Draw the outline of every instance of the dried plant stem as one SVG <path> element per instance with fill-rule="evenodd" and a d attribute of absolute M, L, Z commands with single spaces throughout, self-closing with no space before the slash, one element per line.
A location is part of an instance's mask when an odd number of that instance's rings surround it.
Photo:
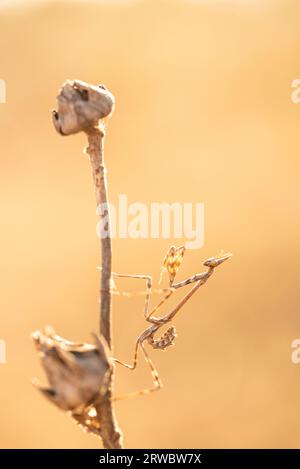
<path fill-rule="evenodd" d="M 110 291 L 112 256 L 111 237 L 101 237 L 102 266 L 101 267 L 102 274 L 101 278 L 100 303 L 100 329 L 101 333 L 105 338 L 110 349 L 112 349 L 111 326 L 111 295 Z M 108 204 L 106 172 L 103 155 L 104 149 L 103 143 L 104 133 L 98 129 L 92 129 L 87 133 L 89 146 L 88 145 L 87 152 L 90 157 L 90 161 L 91 165 L 95 191 L 97 207 L 101 204 Z M 107 223 L 106 232 L 109 233 L 110 226 L 108 207 L 105 216 Z"/>
<path fill-rule="evenodd" d="M 101 211 L 101 216 L 105 217 L 107 237 L 101 237 L 101 269 L 102 273 L 101 277 L 100 296 L 100 332 L 106 340 L 111 352 L 112 350 L 112 342 L 111 325 L 112 321 L 111 314 L 111 294 L 110 290 L 111 282 L 112 252 L 110 233 L 110 227 L 109 206 L 107 205 L 106 211 Z M 104 131 L 99 128 L 92 128 L 86 131 L 88 138 L 88 147 L 86 151 L 89 154 L 94 183 L 97 206 L 108 203 L 106 169 L 104 164 L 103 149 Z M 112 371 L 108 387 L 107 392 L 101 400 L 101 405 L 95 405 L 100 423 L 100 431 L 105 449 L 118 449 L 122 448 L 122 435 L 117 423 L 112 404 L 112 395 L 114 374 Z"/>

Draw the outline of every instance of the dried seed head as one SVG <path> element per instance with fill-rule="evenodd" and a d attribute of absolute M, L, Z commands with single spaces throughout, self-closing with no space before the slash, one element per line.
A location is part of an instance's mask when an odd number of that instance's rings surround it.
<path fill-rule="evenodd" d="M 108 116 L 113 111 L 115 100 L 113 95 L 102 85 L 97 86 L 91 85 L 79 80 L 68 81 L 63 84 L 57 97 L 58 109 L 52 112 L 53 123 L 57 131 L 63 135 L 68 135 L 87 130 L 98 126 L 100 120 Z"/>
<path fill-rule="evenodd" d="M 95 345 L 77 343 L 69 341 L 57 335 L 52 328 L 46 327 L 44 331 L 36 331 L 32 335 L 35 345 L 41 356 L 41 362 L 49 382 L 49 388 L 38 387 L 41 392 L 56 405 L 63 410 L 72 410 L 76 409 L 80 406 L 85 406 L 90 404 L 103 393 L 107 392 L 106 391 L 107 380 L 110 375 L 112 368 L 112 362 L 109 356 L 108 348 L 103 338 L 97 339 Z"/>
<path fill-rule="evenodd" d="M 230 253 L 224 253 L 226 254 L 221 254 L 217 256 L 212 257 L 206 260 L 203 264 L 205 266 L 212 268 L 214 268 L 218 266 L 225 261 L 231 257 L 232 257 L 232 254 Z"/>
<path fill-rule="evenodd" d="M 171 246 L 164 259 L 163 266 L 164 269 L 168 272 L 169 276 L 170 284 L 172 284 L 182 262 L 185 250 L 185 247 L 183 246 L 176 248 L 175 246 Z"/>

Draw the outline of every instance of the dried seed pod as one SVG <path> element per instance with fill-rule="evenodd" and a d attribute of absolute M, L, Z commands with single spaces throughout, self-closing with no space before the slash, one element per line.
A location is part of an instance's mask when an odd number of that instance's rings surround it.
<path fill-rule="evenodd" d="M 97 86 L 91 85 L 79 80 L 68 81 L 63 84 L 57 97 L 58 109 L 52 112 L 53 123 L 56 129 L 61 135 L 69 135 L 92 128 L 97 127 L 100 120 L 110 115 L 113 110 L 115 101 L 114 96 L 102 85 Z"/>
<path fill-rule="evenodd" d="M 185 247 L 183 246 L 176 248 L 175 246 L 171 246 L 165 257 L 163 264 L 163 268 L 168 272 L 169 276 L 170 284 L 172 284 L 182 262 L 185 250 Z"/>
<path fill-rule="evenodd" d="M 39 390 L 52 402 L 61 409 L 70 411 L 89 405 L 100 395 L 105 393 L 108 378 L 112 370 L 112 362 L 110 358 L 107 346 L 103 338 L 95 338 L 95 345 L 84 343 L 77 343 L 69 341 L 57 335 L 52 328 L 46 327 L 44 331 L 36 331 L 32 335 L 36 348 L 40 353 L 42 365 L 45 371 L 50 387 L 44 388 L 38 385 Z"/>

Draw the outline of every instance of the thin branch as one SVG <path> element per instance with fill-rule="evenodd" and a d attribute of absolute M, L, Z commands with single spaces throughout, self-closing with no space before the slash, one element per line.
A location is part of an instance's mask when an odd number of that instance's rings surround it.
<path fill-rule="evenodd" d="M 111 286 L 112 253 L 110 230 L 110 215 L 108 206 L 103 212 L 101 211 L 100 216 L 106 220 L 105 232 L 107 233 L 107 236 L 101 236 L 101 250 L 102 254 L 100 300 L 100 332 L 105 338 L 111 350 L 112 348 L 111 325 Z M 106 170 L 103 157 L 104 149 L 103 140 L 104 142 L 104 132 L 96 128 L 87 132 L 89 146 L 87 147 L 86 152 L 89 154 L 94 184 L 97 207 L 103 204 L 108 204 L 107 185 Z"/>
<path fill-rule="evenodd" d="M 108 199 L 107 194 L 106 171 L 103 158 L 103 147 L 104 131 L 101 126 L 102 119 L 110 115 L 114 108 L 115 98 L 103 85 L 94 86 L 79 80 L 68 81 L 63 84 L 57 99 L 58 103 L 58 110 L 53 112 L 53 122 L 56 129 L 61 135 L 69 135 L 84 131 L 88 138 L 88 144 L 87 152 L 90 157 L 97 204 L 97 208 L 102 204 L 107 204 Z M 106 210 L 99 212 L 101 218 L 106 217 L 106 236 L 101 236 L 101 247 L 102 273 L 100 291 L 100 333 L 106 341 L 112 354 L 111 319 L 111 270 L 112 254 L 110 233 L 109 210 L 108 205 Z M 94 404 L 99 421 L 99 429 L 105 449 L 122 448 L 122 434 L 118 427 L 112 405 L 112 398 L 114 371 L 113 365 L 108 380 L 106 393 L 100 395 Z"/>
<path fill-rule="evenodd" d="M 111 351 L 112 351 L 111 322 L 111 294 L 110 290 L 111 280 L 112 253 L 110 231 L 110 217 L 108 204 L 105 210 L 100 212 L 100 216 L 104 218 L 106 222 L 105 231 L 107 236 L 101 236 L 101 248 L 102 256 L 100 296 L 100 333 L 104 336 Z M 86 151 L 89 154 L 94 184 L 97 206 L 108 203 L 106 171 L 103 155 L 103 148 L 104 132 L 98 128 L 93 128 L 86 132 L 88 137 L 88 141 L 89 145 Z M 95 404 L 100 423 L 100 431 L 105 449 L 109 449 L 118 448 L 122 448 L 122 436 L 117 424 L 112 405 L 112 393 L 114 372 L 112 372 L 106 394 L 99 405 Z"/>

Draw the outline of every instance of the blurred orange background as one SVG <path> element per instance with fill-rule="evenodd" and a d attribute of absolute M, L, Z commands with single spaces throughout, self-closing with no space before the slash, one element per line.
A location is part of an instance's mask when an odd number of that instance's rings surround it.
<path fill-rule="evenodd" d="M 187 252 L 179 279 L 203 270 L 202 261 L 223 249 L 232 251 L 235 257 L 223 265 L 182 311 L 175 322 L 178 332 L 177 345 L 168 351 L 150 351 L 164 384 L 164 390 L 149 396 L 123 401 L 115 406 L 127 448 L 300 447 L 300 367 L 291 362 L 291 341 L 300 336 L 299 289 L 299 135 L 300 107 L 291 102 L 291 81 L 300 77 L 300 34 L 299 25 L 300 5 L 293 1 L 230 1 L 147 0 L 141 1 L 49 2 L 3 2 L 0 11 L 0 76 L 7 84 L 7 104 L 0 104 L 1 160 L 0 186 L 1 196 L 1 305 L 0 338 L 7 342 L 7 365 L 0 364 L 0 448 L 99 448 L 99 440 L 82 432 L 60 411 L 48 403 L 30 384 L 34 376 L 46 382 L 29 334 L 49 323 L 62 335 L 74 340 L 89 341 L 98 327 L 99 242 L 95 232 L 97 219 L 89 163 L 82 150 L 86 143 L 83 135 L 61 138 L 53 128 L 50 116 L 59 87 L 68 78 L 78 78 L 93 83 L 105 83 L 116 96 L 116 109 L 107 127 L 106 154 L 111 202 L 117 204 L 119 194 L 126 194 L 130 202 L 205 202 L 205 247 Z M 185 240 L 115 239 L 113 269 L 120 272 L 152 274 L 157 283 L 163 257 L 170 244 L 180 244 Z M 142 296 L 130 299 L 113 298 L 114 355 L 126 361 L 131 360 L 135 339 L 144 328 Z M 116 394 L 142 389 L 152 384 L 150 374 L 142 358 L 135 373 L 117 368 Z M 118 281 L 120 290 L 144 288 L 140 281 Z"/>

